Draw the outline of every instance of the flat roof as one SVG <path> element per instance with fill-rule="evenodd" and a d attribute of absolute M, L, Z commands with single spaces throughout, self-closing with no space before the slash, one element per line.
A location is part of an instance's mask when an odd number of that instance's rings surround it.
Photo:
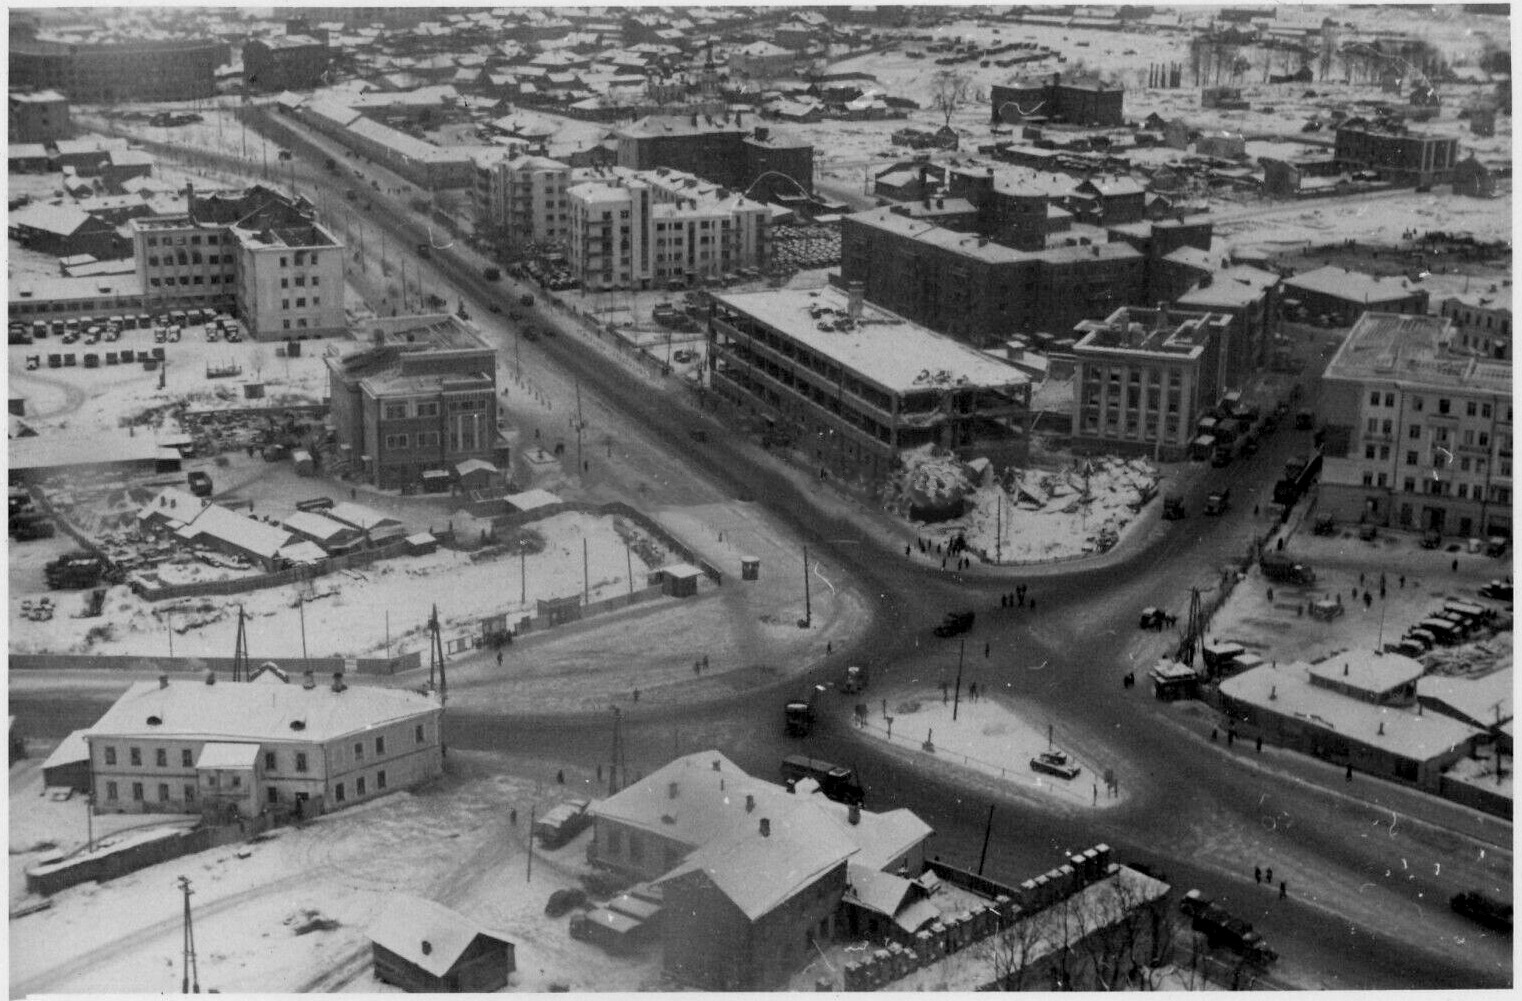
<path fill-rule="evenodd" d="M 1286 289 L 1302 290 L 1363 304 L 1401 301 L 1418 294 L 1423 290 L 1410 288 L 1407 279 L 1384 278 L 1329 265 L 1284 279 Z"/>
<path fill-rule="evenodd" d="M 156 462 L 161 453 L 160 443 L 151 435 L 133 435 L 112 431 L 47 434 L 9 440 L 9 469 L 14 470 L 66 468 L 76 466 L 100 465 L 137 462 Z"/>
<path fill-rule="evenodd" d="M 1308 670 L 1310 676 L 1327 680 L 1340 685 L 1376 694 L 1390 691 L 1411 683 L 1423 675 L 1425 668 L 1417 660 L 1393 653 L 1378 653 L 1363 649 L 1344 652 L 1311 665 Z"/>
<path fill-rule="evenodd" d="M 1337 694 L 1310 682 L 1311 665 L 1296 663 L 1281 667 L 1258 667 L 1220 682 L 1221 694 L 1274 714 L 1298 718 L 1313 726 L 1328 730 L 1352 742 L 1383 749 L 1410 760 L 1424 761 L 1446 753 L 1483 732 L 1435 712 L 1421 714 L 1394 707 L 1377 705 Z"/>
<path fill-rule="evenodd" d="M 756 292 L 716 293 L 714 299 L 748 316 L 888 390 L 903 394 L 924 390 L 962 386 L 1004 386 L 1029 384 L 1028 376 L 1012 366 L 879 307 L 864 302 L 859 320 L 850 331 L 820 330 L 819 325 L 845 317 L 849 298 L 843 290 L 827 287 L 816 291 L 783 289 Z M 812 311 L 831 311 L 816 318 Z"/>
<path fill-rule="evenodd" d="M 1377 380 L 1419 388 L 1426 387 L 1508 394 L 1512 393 L 1512 363 L 1449 353 L 1454 331 L 1452 320 L 1439 316 L 1366 312 L 1359 318 L 1328 365 L 1322 378 L 1359 382 Z"/>

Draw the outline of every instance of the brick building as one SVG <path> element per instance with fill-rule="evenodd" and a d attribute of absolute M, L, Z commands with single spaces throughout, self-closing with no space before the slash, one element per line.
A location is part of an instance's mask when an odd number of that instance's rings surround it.
<path fill-rule="evenodd" d="M 497 154 L 477 158 L 474 198 L 480 228 L 506 247 L 522 247 L 530 244 L 563 245 L 569 240 L 570 206 L 567 191 L 571 185 L 572 169 L 568 164 L 547 157 L 532 155 L 512 156 Z"/>
<path fill-rule="evenodd" d="M 209 98 L 215 94 L 215 69 L 228 60 L 228 45 L 218 40 L 135 40 L 94 44 L 12 38 L 10 45 L 10 87 L 57 90 L 76 103 L 113 103 L 129 101 L 182 101 Z"/>
<path fill-rule="evenodd" d="M 1391 130 L 1366 124 L 1340 126 L 1335 133 L 1334 160 L 1345 169 L 1373 169 L 1397 183 L 1419 185 L 1449 182 L 1458 161 L 1458 138 Z"/>
<path fill-rule="evenodd" d="M 980 348 L 1002 343 L 1011 333 L 1066 330 L 1101 306 L 1110 308 L 1140 300 L 1144 293 L 1145 261 L 1142 254 L 1124 242 L 1094 242 L 1088 237 L 1073 238 L 1074 245 L 1027 251 L 1014 249 L 978 236 L 958 232 L 918 219 L 894 207 L 853 214 L 841 220 L 841 279 L 846 284 L 861 282 L 870 300 L 909 319 Z"/>
<path fill-rule="evenodd" d="M 1439 305 L 1439 314 L 1453 322 L 1457 335 L 1450 345 L 1450 351 L 1462 351 L 1493 360 L 1511 361 L 1511 331 L 1510 286 L 1490 285 L 1486 291 L 1468 292 L 1446 298 Z"/>
<path fill-rule="evenodd" d="M 769 198 L 771 193 L 793 196 L 813 190 L 813 146 L 773 133 L 769 127 L 757 126 L 752 132 L 742 125 L 743 115 L 738 113 L 732 117 L 654 115 L 643 118 L 617 131 L 619 166 L 637 170 L 665 167 L 689 173 L 728 188 Z M 748 192 L 766 174 L 764 191 Z"/>
<path fill-rule="evenodd" d="M 330 63 L 331 51 L 326 41 L 306 34 L 288 34 L 281 36 L 251 39 L 243 46 L 244 80 L 250 92 L 277 92 L 287 90 L 309 90 L 321 85 Z"/>
<path fill-rule="evenodd" d="M 1286 307 L 1301 310 L 1308 319 L 1325 315 L 1336 326 L 1351 326 L 1365 311 L 1374 310 L 1386 313 L 1426 314 L 1429 296 L 1426 290 L 1412 286 L 1408 280 L 1397 277 L 1383 278 L 1330 265 L 1284 279 L 1282 285 Z"/>
<path fill-rule="evenodd" d="M 9 93 L 7 129 L 9 143 L 44 143 L 68 138 L 73 132 L 68 99 L 54 89 L 37 92 L 14 92 Z"/>
<path fill-rule="evenodd" d="M 1063 80 L 1060 73 L 1054 73 L 1050 80 L 1028 79 L 1005 85 L 994 84 L 990 89 L 991 116 L 993 125 L 1014 123 L 1033 118 L 1038 118 L 1078 125 L 1115 127 L 1123 124 L 1124 87 L 1116 84 L 1109 84 L 1096 80 Z"/>
<path fill-rule="evenodd" d="M 1457 537 L 1510 536 L 1512 528 L 1512 367 L 1508 361 L 1488 360 L 1452 351 L 1457 331 L 1447 317 L 1365 313 L 1334 355 L 1323 376 L 1317 417 L 1327 430 L 1318 508 L 1341 520 L 1416 530 L 1433 530 Z"/>
<path fill-rule="evenodd" d="M 425 473 L 443 473 L 450 479 L 460 463 L 477 458 L 502 468 L 507 450 L 497 430 L 496 353 L 472 327 L 450 314 L 367 320 L 367 329 L 358 333 L 372 346 L 355 354 L 327 356 L 332 417 L 342 465 L 368 482 L 384 488 L 415 488 L 423 482 Z"/>

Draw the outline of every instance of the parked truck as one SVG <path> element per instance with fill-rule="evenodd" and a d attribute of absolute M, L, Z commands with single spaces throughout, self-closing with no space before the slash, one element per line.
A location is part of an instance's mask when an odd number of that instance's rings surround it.
<path fill-rule="evenodd" d="M 1233 916 L 1196 889 L 1191 889 L 1180 902 L 1180 911 L 1191 918 L 1193 929 L 1203 934 L 1210 948 L 1224 947 L 1241 955 L 1248 962 L 1265 966 L 1279 958 L 1277 953 L 1269 947 L 1261 935 L 1254 931 L 1251 924 Z"/>
<path fill-rule="evenodd" d="M 816 721 L 817 708 L 824 691 L 823 685 L 813 685 L 798 698 L 786 702 L 784 709 L 786 735 L 798 737 L 806 736 L 811 732 Z"/>
<path fill-rule="evenodd" d="M 807 778 L 817 782 L 820 790 L 827 798 L 850 805 L 860 806 L 864 799 L 864 792 L 859 780 L 852 769 L 802 755 L 789 755 L 782 760 L 781 775 L 790 790 L 799 780 Z"/>
<path fill-rule="evenodd" d="M 587 812 L 589 801 L 584 799 L 576 799 L 557 805 L 535 821 L 532 833 L 538 837 L 543 847 L 547 849 L 557 848 L 573 838 L 590 824 L 592 818 Z"/>
<path fill-rule="evenodd" d="M 49 587 L 53 589 L 86 589 L 96 587 L 107 574 L 110 565 L 103 557 L 87 552 L 72 552 L 46 564 L 44 574 Z"/>
<path fill-rule="evenodd" d="M 1263 553 L 1260 562 L 1263 576 L 1270 581 L 1305 586 L 1313 585 L 1316 579 L 1313 569 L 1292 559 L 1281 552 L 1273 551 Z"/>

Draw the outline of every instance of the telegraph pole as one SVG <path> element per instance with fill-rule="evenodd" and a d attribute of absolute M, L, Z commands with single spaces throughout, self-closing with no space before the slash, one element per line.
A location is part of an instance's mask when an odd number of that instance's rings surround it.
<path fill-rule="evenodd" d="M 250 669 L 245 624 L 248 617 L 242 604 L 240 604 L 237 619 L 237 625 L 232 670 L 232 678 L 233 682 L 252 680 Z"/>
<path fill-rule="evenodd" d="M 589 602 L 589 587 L 588 564 L 588 547 L 587 540 L 583 537 L 583 602 L 585 607 Z"/>
<path fill-rule="evenodd" d="M 193 925 L 190 898 L 193 893 L 189 879 L 181 875 L 177 882 L 183 894 L 182 951 L 182 993 L 199 993 L 199 987 L 194 940 Z"/>
<path fill-rule="evenodd" d="M 959 707 L 960 693 L 962 682 L 962 676 L 965 654 L 965 638 L 961 640 L 959 652 L 958 668 L 955 685 L 955 694 L 953 704 L 953 721 L 957 721 Z"/>
<path fill-rule="evenodd" d="M 807 547 L 805 546 L 803 551 L 804 555 L 805 611 L 804 624 L 804 628 L 811 627 L 811 601 L 809 579 L 809 561 Z"/>
<path fill-rule="evenodd" d="M 985 826 L 985 835 L 983 841 L 977 873 L 980 877 L 982 875 L 991 833 L 991 826 L 995 807 L 993 803 L 990 803 L 988 814 Z"/>
<path fill-rule="evenodd" d="M 304 672 L 309 672 L 310 668 L 306 640 L 304 614 L 305 595 L 299 595 L 298 608 L 300 615 L 301 640 L 302 644 Z"/>

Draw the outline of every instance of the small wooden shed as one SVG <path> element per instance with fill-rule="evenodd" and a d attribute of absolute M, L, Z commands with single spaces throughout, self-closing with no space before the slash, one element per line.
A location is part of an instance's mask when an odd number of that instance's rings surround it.
<path fill-rule="evenodd" d="M 688 597 L 697 595 L 698 581 L 703 572 L 690 564 L 681 563 L 661 568 L 650 575 L 652 583 L 660 583 L 665 594 L 677 597 Z"/>
<path fill-rule="evenodd" d="M 515 972 L 515 946 L 502 935 L 482 927 L 459 914 L 432 901 L 396 893 L 369 931 L 376 979 L 415 993 L 493 993 L 507 985 L 510 973 Z"/>

